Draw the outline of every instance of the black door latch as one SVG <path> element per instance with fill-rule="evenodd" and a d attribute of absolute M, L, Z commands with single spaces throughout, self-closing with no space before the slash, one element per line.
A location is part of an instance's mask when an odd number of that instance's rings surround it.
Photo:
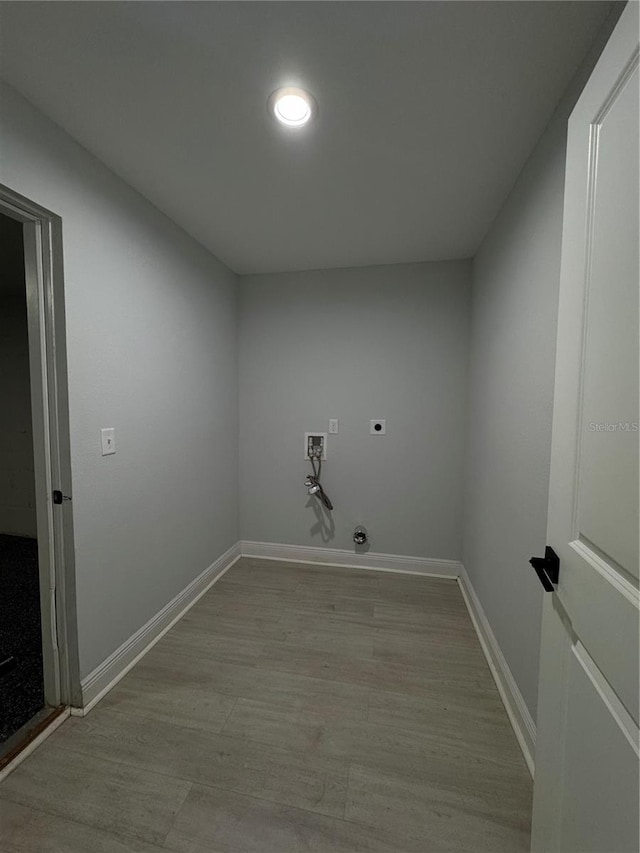
<path fill-rule="evenodd" d="M 71 501 L 71 497 L 65 495 L 59 490 L 53 490 L 52 497 L 53 495 L 53 503 L 57 505 L 61 505 L 65 501 Z"/>
<path fill-rule="evenodd" d="M 554 592 L 554 585 L 557 585 L 559 581 L 559 572 L 560 562 L 559 558 L 555 552 L 550 546 L 546 546 L 544 558 L 536 557 L 532 557 L 529 562 L 533 567 L 537 574 L 546 592 Z"/>

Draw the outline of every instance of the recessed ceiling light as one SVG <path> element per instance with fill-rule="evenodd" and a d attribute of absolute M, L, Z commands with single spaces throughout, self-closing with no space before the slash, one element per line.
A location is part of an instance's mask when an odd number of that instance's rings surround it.
<path fill-rule="evenodd" d="M 268 100 L 268 109 L 275 119 L 287 127 L 298 128 L 307 124 L 317 111 L 317 105 L 312 95 L 304 90 L 296 87 L 286 87 L 277 90 L 271 94 Z"/>

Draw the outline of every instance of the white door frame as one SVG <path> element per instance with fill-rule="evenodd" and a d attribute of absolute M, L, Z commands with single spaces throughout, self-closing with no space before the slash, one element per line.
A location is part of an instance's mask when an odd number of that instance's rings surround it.
<path fill-rule="evenodd" d="M 52 707 L 74 705 L 80 702 L 80 686 L 78 658 L 72 501 L 68 500 L 57 506 L 53 501 L 53 490 L 60 490 L 64 496 L 71 496 L 71 478 L 62 248 L 62 222 L 58 216 L 0 184 L 0 213 L 23 223 L 25 268 L 35 479 L 45 704 Z"/>

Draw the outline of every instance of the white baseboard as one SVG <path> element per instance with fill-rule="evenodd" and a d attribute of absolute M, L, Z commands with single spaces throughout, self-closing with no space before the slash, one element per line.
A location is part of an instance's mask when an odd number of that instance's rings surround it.
<path fill-rule="evenodd" d="M 81 684 L 83 706 L 79 708 L 75 707 L 70 710 L 73 716 L 85 716 L 100 700 L 174 625 L 240 557 L 240 543 L 236 543 L 210 566 L 206 569 L 84 679 Z"/>
<path fill-rule="evenodd" d="M 466 605 L 490 669 L 513 729 L 532 777 L 534 773 L 534 763 L 536 732 L 536 726 L 490 625 L 480 602 L 465 569 L 461 566 L 458 582 Z"/>
<path fill-rule="evenodd" d="M 241 556 L 281 561 L 319 564 L 338 567 L 367 569 L 371 570 L 426 575 L 443 578 L 456 579 L 462 567 L 458 561 L 442 559 L 430 559 L 417 557 L 385 554 L 370 552 L 358 554 L 347 550 L 258 542 L 242 540 L 240 544 Z"/>

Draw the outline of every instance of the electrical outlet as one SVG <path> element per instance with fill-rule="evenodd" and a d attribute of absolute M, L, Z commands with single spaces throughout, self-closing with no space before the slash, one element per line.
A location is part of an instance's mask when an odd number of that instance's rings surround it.
<path fill-rule="evenodd" d="M 116 454 L 115 439 L 115 428 L 103 428 L 101 431 L 101 442 L 102 454 L 103 456 Z"/>
<path fill-rule="evenodd" d="M 338 419 L 329 419 L 329 434 L 338 434 Z"/>

